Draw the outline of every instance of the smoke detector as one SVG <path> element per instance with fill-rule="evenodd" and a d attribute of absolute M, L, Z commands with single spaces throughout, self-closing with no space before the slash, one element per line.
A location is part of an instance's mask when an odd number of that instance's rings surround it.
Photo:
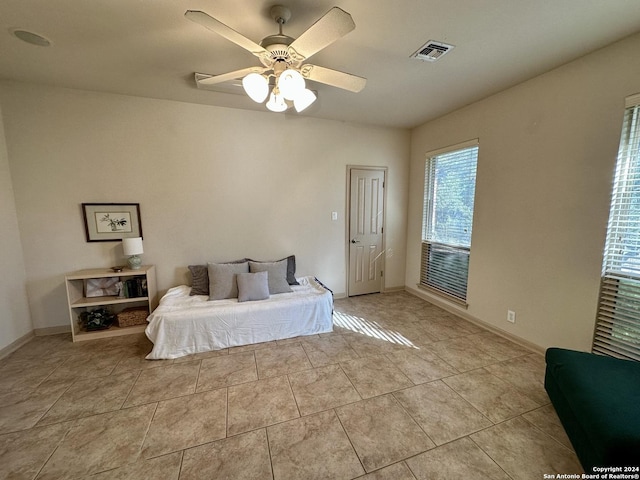
<path fill-rule="evenodd" d="M 446 43 L 430 40 L 411 55 L 412 58 L 416 58 L 421 60 L 430 62 L 434 62 L 440 58 L 454 48 L 454 46 Z"/>

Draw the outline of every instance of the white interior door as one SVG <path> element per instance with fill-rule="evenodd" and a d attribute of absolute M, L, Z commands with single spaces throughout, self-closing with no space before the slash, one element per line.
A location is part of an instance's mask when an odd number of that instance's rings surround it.
<path fill-rule="evenodd" d="M 381 169 L 363 169 L 351 168 L 350 172 L 349 243 L 349 271 L 348 292 L 349 296 L 380 292 L 382 288 L 384 200 L 384 191 L 385 171 Z"/>

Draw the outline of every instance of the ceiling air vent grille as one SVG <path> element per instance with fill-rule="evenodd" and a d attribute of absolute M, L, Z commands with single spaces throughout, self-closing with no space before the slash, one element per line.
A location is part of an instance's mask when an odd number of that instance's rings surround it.
<path fill-rule="evenodd" d="M 437 60 L 454 48 L 455 46 L 431 40 L 410 56 L 419 59 L 425 61 L 433 62 Z"/>

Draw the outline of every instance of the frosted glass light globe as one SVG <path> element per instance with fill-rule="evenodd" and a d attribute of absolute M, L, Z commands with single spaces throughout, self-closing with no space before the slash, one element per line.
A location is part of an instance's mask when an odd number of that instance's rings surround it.
<path fill-rule="evenodd" d="M 272 92 L 270 96 L 269 100 L 266 104 L 266 106 L 270 111 L 275 112 L 281 112 L 286 111 L 288 107 L 284 100 L 283 96 L 279 94 L 276 94 Z"/>
<path fill-rule="evenodd" d="M 305 88 L 298 94 L 294 100 L 294 104 L 295 110 L 299 113 L 303 111 L 313 103 L 314 103 L 317 98 L 313 91 Z"/>
<path fill-rule="evenodd" d="M 262 103 L 267 98 L 269 91 L 268 79 L 257 73 L 251 73 L 243 78 L 242 83 L 244 90 L 251 99 L 258 103 Z"/>
<path fill-rule="evenodd" d="M 286 69 L 280 76 L 278 82 L 278 87 L 282 96 L 287 100 L 294 100 L 299 93 L 305 89 L 305 81 L 301 74 L 297 71 L 292 69 Z"/>

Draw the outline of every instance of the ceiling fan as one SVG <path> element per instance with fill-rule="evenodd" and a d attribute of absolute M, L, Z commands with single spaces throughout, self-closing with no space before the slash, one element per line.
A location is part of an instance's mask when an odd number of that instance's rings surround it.
<path fill-rule="evenodd" d="M 306 87 L 305 80 L 310 80 L 354 92 L 362 91 L 366 83 L 366 78 L 311 64 L 305 62 L 308 58 L 356 28 L 355 24 L 350 14 L 335 6 L 296 39 L 283 34 L 282 27 L 291 17 L 290 9 L 277 4 L 270 9 L 271 16 L 279 26 L 279 33 L 265 37 L 259 45 L 201 10 L 188 10 L 185 14 L 186 18 L 218 34 L 252 53 L 259 59 L 263 66 L 253 66 L 220 75 L 214 75 L 195 73 L 195 79 L 198 87 L 205 88 L 227 81 L 242 78 L 242 83 L 246 92 L 255 102 L 262 103 L 269 97 L 266 106 L 270 111 L 281 112 L 292 106 L 300 113 L 317 99 L 315 93 Z"/>

